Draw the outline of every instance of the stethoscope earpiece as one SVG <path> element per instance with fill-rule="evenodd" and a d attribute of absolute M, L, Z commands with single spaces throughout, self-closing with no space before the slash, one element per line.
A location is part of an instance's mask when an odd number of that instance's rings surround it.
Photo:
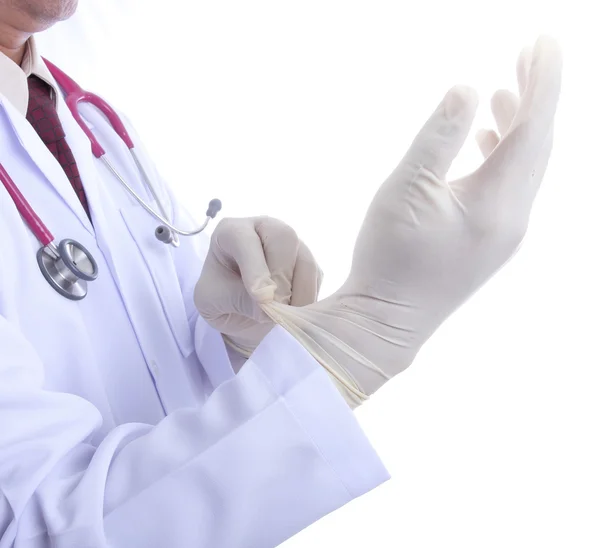
<path fill-rule="evenodd" d="M 209 203 L 206 213 L 206 218 L 204 223 L 197 229 L 190 231 L 184 231 L 179 229 L 158 215 L 145 204 L 141 202 L 140 203 L 152 216 L 158 220 L 163 222 L 155 231 L 155 237 L 160 241 L 166 244 L 171 244 L 178 248 L 179 242 L 177 236 L 177 234 L 184 236 L 192 236 L 201 233 L 207 226 L 211 219 L 214 219 L 221 209 L 222 207 L 222 202 L 218 199 L 212 199 Z"/>
<path fill-rule="evenodd" d="M 173 232 L 167 227 L 161 224 L 155 231 L 155 237 L 160 241 L 166 244 L 171 244 L 174 240 Z"/>

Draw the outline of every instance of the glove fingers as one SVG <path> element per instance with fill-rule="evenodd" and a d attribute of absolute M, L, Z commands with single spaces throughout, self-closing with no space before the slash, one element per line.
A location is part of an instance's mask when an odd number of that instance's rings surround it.
<path fill-rule="evenodd" d="M 557 43 L 549 38 L 542 37 L 537 42 L 533 52 L 529 79 L 513 122 L 509 131 L 481 167 L 480 174 L 485 178 L 494 180 L 499 184 L 508 184 L 513 183 L 519 185 L 531 180 L 531 174 L 537 163 L 550 135 L 560 94 L 562 65 L 560 50 Z"/>
<path fill-rule="evenodd" d="M 499 131 L 499 136 L 496 131 L 485 129 L 479 130 L 476 136 L 476 140 L 485 159 L 489 156 L 499 143 L 500 137 L 505 135 L 514 119 L 519 106 L 519 98 L 514 94 L 507 90 L 499 90 L 493 96 L 491 102 L 492 111 Z M 521 96 L 526 88 L 532 57 L 532 47 L 526 47 L 520 53 L 517 64 L 517 76 L 519 88 L 519 93 Z"/>
<path fill-rule="evenodd" d="M 500 140 L 500 138 L 496 132 L 496 131 L 488 129 L 482 129 L 477 132 L 476 136 L 476 140 L 482 154 L 486 158 L 490 155 L 498 144 Z"/>
<path fill-rule="evenodd" d="M 419 168 L 423 167 L 430 171 L 440 179 L 444 179 L 452 163 L 465 142 L 471 127 L 477 107 L 477 97 L 473 89 L 463 86 L 455 86 L 447 94 L 436 110 L 425 124 L 413 142 L 408 153 L 405 158 L 405 162 L 409 162 L 413 166 Z"/>
<path fill-rule="evenodd" d="M 213 235 L 213 240 L 217 257 L 227 267 L 236 269 L 240 275 L 244 286 L 249 295 L 258 302 L 269 302 L 273 300 L 276 288 L 275 283 L 271 276 L 263 248 L 263 244 L 255 229 L 254 221 L 250 219 L 224 219 L 219 223 Z"/>
<path fill-rule="evenodd" d="M 270 277 L 276 285 L 273 300 L 288 305 L 292 296 L 292 283 L 299 246 L 299 240 L 294 230 L 286 224 L 276 219 L 268 217 L 258 217 L 255 223 L 255 229 L 261 241 L 266 263 L 270 273 Z"/>
<path fill-rule="evenodd" d="M 503 137 L 508 131 L 514 119 L 519 106 L 519 98 L 514 94 L 507 90 L 498 90 L 493 96 L 491 100 L 491 109 L 497 125 L 500 136 Z"/>
<path fill-rule="evenodd" d="M 293 274 L 291 302 L 289 304 L 299 307 L 308 305 L 314 303 L 317 299 L 322 280 L 323 274 L 312 254 L 304 242 L 300 241 L 297 257 Z"/>
<path fill-rule="evenodd" d="M 559 46 L 553 39 L 542 37 L 537 41 L 533 51 L 527 84 L 515 116 L 515 126 L 528 125 L 529 144 L 543 146 L 553 122 L 561 90 L 562 62 L 562 57 Z"/>

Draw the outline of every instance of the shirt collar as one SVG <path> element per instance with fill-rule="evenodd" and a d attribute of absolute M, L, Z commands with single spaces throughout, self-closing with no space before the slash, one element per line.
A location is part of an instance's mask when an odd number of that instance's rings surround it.
<path fill-rule="evenodd" d="M 29 98 L 29 93 L 27 79 L 30 75 L 35 75 L 50 85 L 53 91 L 53 97 L 55 98 L 58 91 L 56 84 L 46 65 L 41 57 L 38 53 L 35 41 L 31 36 L 26 45 L 26 50 L 20 67 L 6 56 L 0 52 L 0 94 L 4 95 L 13 106 L 25 117 L 27 113 Z"/>

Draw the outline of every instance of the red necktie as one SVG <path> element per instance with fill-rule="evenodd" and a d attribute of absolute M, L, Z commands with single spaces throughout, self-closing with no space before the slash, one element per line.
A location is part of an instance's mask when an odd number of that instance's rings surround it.
<path fill-rule="evenodd" d="M 66 140 L 66 136 L 58 115 L 51 93 L 51 86 L 32 74 L 28 79 L 29 95 L 27 118 L 47 147 L 61 165 L 89 217 L 90 213 L 86 196 L 77 165 L 73 154 Z"/>

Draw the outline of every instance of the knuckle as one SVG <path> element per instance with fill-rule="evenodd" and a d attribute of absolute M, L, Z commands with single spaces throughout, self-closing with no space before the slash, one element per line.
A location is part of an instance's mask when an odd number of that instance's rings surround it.
<path fill-rule="evenodd" d="M 231 217 L 226 217 L 221 219 L 217 225 L 215 229 L 214 233 L 226 233 L 236 229 L 242 219 Z"/>
<path fill-rule="evenodd" d="M 299 241 L 297 233 L 291 226 L 280 220 L 272 217 L 262 216 L 258 218 L 256 225 L 259 232 L 266 237 L 272 238 L 283 239 L 295 242 Z"/>
<path fill-rule="evenodd" d="M 211 239 L 214 241 L 216 241 L 221 238 L 223 234 L 225 234 L 231 230 L 231 226 L 235 219 L 229 217 L 225 217 L 220 220 L 215 227 L 214 231 L 213 231 Z"/>
<path fill-rule="evenodd" d="M 248 229 L 248 224 L 247 219 L 228 217 L 222 219 L 215 228 L 211 239 L 217 246 L 223 250 L 233 251 L 236 245 L 236 242 L 239 236 L 243 231 Z"/>

